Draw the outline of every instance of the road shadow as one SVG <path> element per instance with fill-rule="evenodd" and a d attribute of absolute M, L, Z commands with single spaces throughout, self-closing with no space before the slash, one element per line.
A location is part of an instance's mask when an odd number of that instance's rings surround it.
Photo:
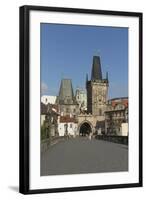
<path fill-rule="evenodd" d="M 8 186 L 9 189 L 15 192 L 19 192 L 19 187 L 17 186 Z"/>

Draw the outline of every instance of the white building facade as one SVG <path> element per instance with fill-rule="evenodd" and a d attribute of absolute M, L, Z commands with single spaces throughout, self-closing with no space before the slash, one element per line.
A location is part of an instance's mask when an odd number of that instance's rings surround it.
<path fill-rule="evenodd" d="M 123 136 L 128 136 L 128 123 L 122 123 L 121 126 L 120 135 Z"/>
<path fill-rule="evenodd" d="M 55 104 L 56 98 L 56 96 L 52 96 L 45 95 L 41 96 L 41 102 L 46 105 L 49 103 L 51 104 Z"/>
<path fill-rule="evenodd" d="M 59 116 L 58 119 L 58 130 L 59 136 L 68 136 L 75 137 L 77 133 L 77 124 L 76 120 L 72 117 L 68 116 Z"/>

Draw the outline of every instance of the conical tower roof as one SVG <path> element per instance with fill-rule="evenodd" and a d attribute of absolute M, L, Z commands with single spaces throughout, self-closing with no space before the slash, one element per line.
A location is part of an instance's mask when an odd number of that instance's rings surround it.
<path fill-rule="evenodd" d="M 92 73 L 91 71 L 91 80 L 102 80 L 102 73 L 101 68 L 100 57 L 98 56 L 93 56 Z"/>
<path fill-rule="evenodd" d="M 58 100 L 60 104 L 72 104 L 74 101 L 74 95 L 73 90 L 72 83 L 71 79 L 62 79 L 61 82 L 59 93 Z"/>

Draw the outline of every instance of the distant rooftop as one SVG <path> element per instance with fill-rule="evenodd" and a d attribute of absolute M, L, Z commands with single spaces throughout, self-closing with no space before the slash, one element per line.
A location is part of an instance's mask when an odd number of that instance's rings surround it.
<path fill-rule="evenodd" d="M 73 117 L 71 117 L 68 115 L 64 116 L 60 116 L 60 123 L 77 123 L 77 120 Z"/>
<path fill-rule="evenodd" d="M 113 106 L 111 107 L 115 107 L 119 104 L 123 104 L 127 109 L 128 105 L 128 97 L 117 97 L 119 98 L 115 98 L 108 100 L 108 103 L 111 105 Z"/>
<path fill-rule="evenodd" d="M 116 97 L 108 100 L 109 101 L 113 101 L 125 99 L 128 99 L 128 97 Z"/>

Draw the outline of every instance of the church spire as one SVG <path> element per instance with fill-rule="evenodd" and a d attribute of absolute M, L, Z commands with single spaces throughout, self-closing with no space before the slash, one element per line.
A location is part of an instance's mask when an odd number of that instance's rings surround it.
<path fill-rule="evenodd" d="M 100 57 L 98 56 L 93 56 L 92 73 L 91 71 L 91 80 L 102 80 L 102 73 L 101 68 Z"/>

